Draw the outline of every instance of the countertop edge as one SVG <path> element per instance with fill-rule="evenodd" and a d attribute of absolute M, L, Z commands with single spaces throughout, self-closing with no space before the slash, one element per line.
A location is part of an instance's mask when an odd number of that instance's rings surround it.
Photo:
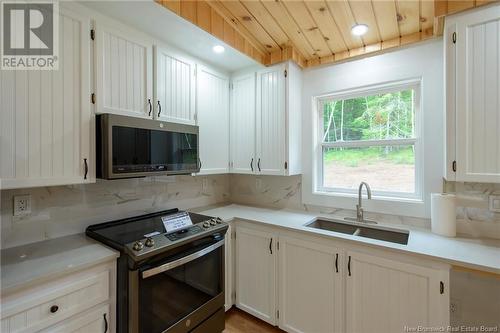
<path fill-rule="evenodd" d="M 245 217 L 241 217 L 236 215 L 223 219 L 229 223 L 238 220 L 247 221 L 251 223 L 258 223 L 272 227 L 281 228 L 291 231 L 298 232 L 318 237 L 335 239 L 352 243 L 367 247 L 371 247 L 418 257 L 441 262 L 454 266 L 458 266 L 468 268 L 474 270 L 500 275 L 500 267 L 488 266 L 467 261 L 463 261 L 445 256 L 441 256 L 433 254 L 419 252 L 409 249 L 386 246 L 382 244 L 367 242 L 360 239 L 354 239 L 346 237 L 342 237 L 342 235 L 334 232 L 328 232 L 328 234 L 318 232 L 313 229 L 307 230 L 293 226 L 294 225 L 289 226 L 277 224 L 268 221 L 256 220 Z M 200 207 L 196 210 L 202 213 L 215 209 L 233 208 L 243 208 L 269 210 L 269 213 L 283 211 L 287 213 L 298 214 L 302 212 L 275 209 L 255 206 L 236 204 L 228 204 L 228 205 L 216 207 L 207 207 L 207 210 Z M 304 217 L 311 214 L 305 213 Z M 434 235 L 429 231 L 430 235 Z M 321 215 L 319 212 L 317 215 Z"/>

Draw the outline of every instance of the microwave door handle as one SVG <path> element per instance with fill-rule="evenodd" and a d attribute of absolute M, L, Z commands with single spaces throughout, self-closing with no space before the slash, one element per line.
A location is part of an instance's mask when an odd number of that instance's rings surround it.
<path fill-rule="evenodd" d="M 164 264 L 150 269 L 142 272 L 142 278 L 144 279 L 178 267 L 203 256 L 207 254 L 224 245 L 224 239 L 220 241 L 199 251 L 178 259 Z"/>

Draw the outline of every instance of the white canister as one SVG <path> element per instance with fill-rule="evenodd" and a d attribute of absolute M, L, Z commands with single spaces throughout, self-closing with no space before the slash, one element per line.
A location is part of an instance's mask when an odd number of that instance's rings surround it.
<path fill-rule="evenodd" d="M 449 237 L 456 237 L 456 197 L 454 194 L 432 193 L 431 196 L 431 229 L 433 233 Z"/>

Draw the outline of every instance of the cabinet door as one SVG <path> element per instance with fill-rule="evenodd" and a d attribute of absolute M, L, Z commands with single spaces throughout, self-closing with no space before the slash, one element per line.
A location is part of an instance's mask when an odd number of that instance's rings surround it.
<path fill-rule="evenodd" d="M 346 287 L 346 331 L 354 333 L 361 332 L 405 332 L 405 327 L 440 327 L 449 325 L 449 308 L 448 271 L 440 270 L 391 260 L 362 253 L 348 251 L 346 255 L 347 262 Z M 443 282 L 443 290 L 441 290 L 441 282 Z"/>
<path fill-rule="evenodd" d="M 279 237 L 279 271 L 280 281 L 279 285 L 280 309 L 279 325 L 284 331 L 297 333 L 316 332 L 343 332 L 343 274 L 342 254 L 338 249 L 306 241 L 285 237 Z"/>
<path fill-rule="evenodd" d="M 172 50 L 162 47 L 156 46 L 155 51 L 155 104 L 154 108 L 155 112 L 155 118 L 167 121 L 195 125 L 195 63 L 183 57 Z"/>
<path fill-rule="evenodd" d="M 257 115 L 256 120 L 257 164 L 257 172 L 266 175 L 284 175 L 285 151 L 285 131 L 286 125 L 285 114 L 286 110 L 285 99 L 285 65 L 278 65 L 266 69 L 257 73 Z"/>
<path fill-rule="evenodd" d="M 197 117 L 199 129 L 199 134 L 201 174 L 207 174 L 228 173 L 229 167 L 229 81 L 228 77 L 204 67 L 198 65 L 197 72 Z"/>
<path fill-rule="evenodd" d="M 90 105 L 90 18 L 61 6 L 59 21 L 59 70 L 1 71 L 0 78 L 1 89 L 0 94 L 0 189 L 13 188 L 60 185 L 95 182 L 94 137 L 94 119 Z"/>
<path fill-rule="evenodd" d="M 500 101 L 498 97 L 500 90 L 500 49 L 497 44 L 500 39 L 500 4 L 472 12 L 462 16 L 457 20 L 457 35 L 456 48 L 457 60 L 456 86 L 457 98 L 456 102 L 457 120 L 456 154 L 457 158 L 457 181 L 500 182 Z"/>
<path fill-rule="evenodd" d="M 236 305 L 241 309 L 273 325 L 276 323 L 276 305 L 275 286 L 276 254 L 275 247 L 276 241 L 275 236 L 271 233 L 240 227 L 236 227 Z"/>
<path fill-rule="evenodd" d="M 231 168 L 232 172 L 245 174 L 254 173 L 257 167 L 257 162 L 255 158 L 255 75 L 254 73 L 237 77 L 232 79 L 232 105 L 230 117 L 231 117 Z"/>
<path fill-rule="evenodd" d="M 126 28 L 106 24 L 97 20 L 95 45 L 96 61 L 96 100 L 97 106 L 96 113 L 111 113 L 144 118 L 152 118 L 153 109 L 152 82 L 152 40 L 136 31 Z"/>

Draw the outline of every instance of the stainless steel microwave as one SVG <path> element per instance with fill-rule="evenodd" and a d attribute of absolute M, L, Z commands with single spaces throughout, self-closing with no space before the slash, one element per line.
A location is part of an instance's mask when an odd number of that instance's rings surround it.
<path fill-rule="evenodd" d="M 109 179 L 114 179 L 140 177 L 159 175 L 168 175 L 189 174 L 199 172 L 199 131 L 198 126 L 187 125 L 111 114 L 99 114 L 96 119 L 96 155 L 97 165 L 96 170 L 98 178 Z"/>

